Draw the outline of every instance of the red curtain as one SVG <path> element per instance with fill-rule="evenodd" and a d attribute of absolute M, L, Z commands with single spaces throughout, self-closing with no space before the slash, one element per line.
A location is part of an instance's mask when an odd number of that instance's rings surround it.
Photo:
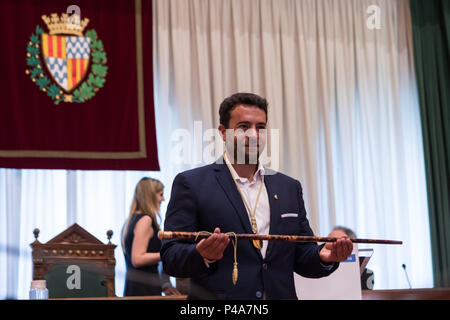
<path fill-rule="evenodd" d="M 159 170 L 157 153 L 153 98 L 152 48 L 152 5 L 150 0 L 44 1 L 27 1 L 2 0 L 0 4 L 0 27 L 2 39 L 0 58 L 0 167 L 10 168 L 144 170 Z M 81 19 L 88 18 L 89 22 L 82 32 L 83 37 L 91 36 L 90 60 L 78 76 L 84 71 L 84 77 L 75 91 L 67 92 L 58 86 L 56 75 L 46 63 L 45 46 L 42 42 L 42 34 L 49 34 L 48 25 L 42 20 L 42 15 L 50 16 L 55 12 L 60 18 L 70 5 L 76 5 L 80 9 Z M 70 68 L 67 59 L 65 67 Z M 63 98 L 68 99 L 73 102 L 65 102 Z M 58 43 L 59 53 L 62 46 Z"/>

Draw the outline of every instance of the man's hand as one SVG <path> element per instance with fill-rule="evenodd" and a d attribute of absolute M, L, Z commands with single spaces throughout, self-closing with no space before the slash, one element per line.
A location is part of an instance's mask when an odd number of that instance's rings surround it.
<path fill-rule="evenodd" d="M 196 246 L 196 250 L 199 252 L 202 257 L 208 261 L 214 261 L 222 259 L 224 251 L 229 244 L 230 240 L 228 235 L 221 232 L 219 228 L 215 228 L 214 233 L 206 239 L 202 239 Z"/>
<path fill-rule="evenodd" d="M 348 237 L 342 237 L 338 238 L 336 242 L 328 242 L 321 250 L 319 254 L 321 261 L 327 263 L 334 262 L 338 262 L 346 260 L 351 253 L 353 249 L 353 244 Z"/>
<path fill-rule="evenodd" d="M 182 295 L 177 289 L 171 286 L 166 287 L 164 290 L 163 290 L 166 296 L 178 295 Z"/>

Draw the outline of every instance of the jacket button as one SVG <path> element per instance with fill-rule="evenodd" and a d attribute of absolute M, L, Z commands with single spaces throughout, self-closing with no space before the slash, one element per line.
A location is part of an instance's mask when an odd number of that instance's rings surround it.
<path fill-rule="evenodd" d="M 268 267 L 267 263 L 263 263 L 263 264 L 262 266 L 265 271 L 266 269 L 267 271 Z"/>
<path fill-rule="evenodd" d="M 261 291 L 257 291 L 255 295 L 257 296 L 255 297 L 259 299 L 262 298 L 263 295 Z"/>

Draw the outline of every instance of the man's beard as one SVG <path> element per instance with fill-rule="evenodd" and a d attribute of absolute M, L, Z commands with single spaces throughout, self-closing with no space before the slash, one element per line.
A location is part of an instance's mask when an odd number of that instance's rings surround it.
<path fill-rule="evenodd" d="M 230 156 L 230 160 L 237 164 L 259 164 L 259 157 L 261 153 L 264 148 L 263 148 L 260 143 L 259 147 L 255 141 L 252 145 L 250 142 L 248 146 L 252 148 L 246 152 L 246 146 L 244 142 L 239 142 L 236 140 L 234 140 L 233 147 L 226 143 L 226 148 L 227 152 Z"/>

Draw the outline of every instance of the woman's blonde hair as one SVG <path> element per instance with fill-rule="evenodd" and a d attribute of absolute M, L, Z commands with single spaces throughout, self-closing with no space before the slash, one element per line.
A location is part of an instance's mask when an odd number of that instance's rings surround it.
<path fill-rule="evenodd" d="M 153 232 L 157 232 L 161 229 L 158 222 L 161 218 L 159 211 L 159 204 L 158 200 L 157 195 L 163 191 L 164 185 L 158 180 L 149 177 L 145 177 L 140 180 L 136 186 L 132 202 L 128 219 L 126 221 L 122 230 L 122 248 L 125 253 L 125 240 L 127 236 L 129 230 L 129 226 L 131 219 L 136 212 L 141 212 L 151 217 L 156 226 L 156 230 Z"/>

